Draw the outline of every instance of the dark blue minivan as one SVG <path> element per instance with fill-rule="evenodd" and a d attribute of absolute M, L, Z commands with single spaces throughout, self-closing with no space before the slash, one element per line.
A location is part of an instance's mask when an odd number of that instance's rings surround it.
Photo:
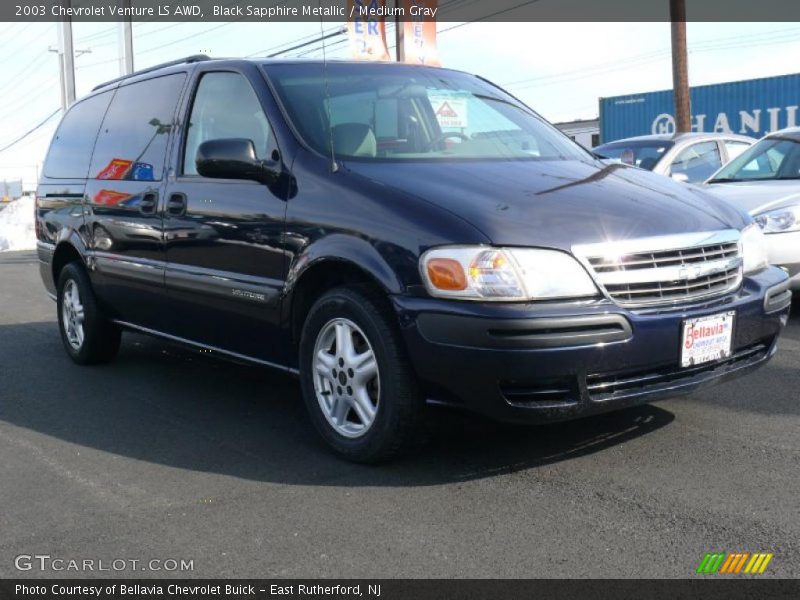
<path fill-rule="evenodd" d="M 43 282 L 57 303 L 61 334 L 67 353 L 79 365 L 109 361 L 115 356 L 124 330 L 146 333 L 296 374 L 313 423 L 331 448 L 353 461 L 374 462 L 398 455 L 420 438 L 428 403 L 459 406 L 505 421 L 529 423 L 577 418 L 681 393 L 751 371 L 771 359 L 791 303 L 786 274 L 768 265 L 763 235 L 750 218 L 702 191 L 636 168 L 599 161 L 505 91 L 479 77 L 450 70 L 397 64 L 209 59 L 196 55 L 101 85 L 66 112 L 50 147 L 37 194 L 38 251 Z"/>

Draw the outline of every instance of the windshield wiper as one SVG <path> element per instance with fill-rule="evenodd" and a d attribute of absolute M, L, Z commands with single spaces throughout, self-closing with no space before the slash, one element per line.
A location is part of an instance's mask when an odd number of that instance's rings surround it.
<path fill-rule="evenodd" d="M 735 182 L 746 181 L 748 180 L 744 180 L 735 178 L 714 178 L 716 179 L 710 179 L 707 183 L 726 183 Z"/>

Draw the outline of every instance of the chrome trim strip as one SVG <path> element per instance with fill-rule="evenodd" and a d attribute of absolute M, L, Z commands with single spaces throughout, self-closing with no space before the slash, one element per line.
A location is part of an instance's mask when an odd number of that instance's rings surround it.
<path fill-rule="evenodd" d="M 200 343 L 195 341 L 162 332 L 120 320 L 113 320 L 114 323 L 122 327 L 130 329 L 149 335 L 162 338 L 182 344 L 204 349 L 208 349 L 232 358 L 265 366 L 299 376 L 299 370 L 297 369 L 234 352 L 226 350 L 207 344 Z"/>
<path fill-rule="evenodd" d="M 118 255 L 95 252 L 90 257 L 96 269 L 103 274 L 120 278 L 159 285 L 163 285 L 164 279 L 164 262 L 138 258 L 134 260 Z"/>
<path fill-rule="evenodd" d="M 195 293 L 208 294 L 227 299 L 274 306 L 278 303 L 283 283 L 275 280 L 195 266 L 137 257 L 132 257 L 99 251 L 94 251 L 90 255 L 96 268 L 103 274 L 158 285 L 165 285 L 167 290 L 172 289 Z"/>
<path fill-rule="evenodd" d="M 167 263 L 165 278 L 167 289 L 173 289 L 191 292 L 208 294 L 232 300 L 244 301 L 272 306 L 276 305 L 280 297 L 281 284 L 275 280 L 194 266 L 182 265 L 178 263 Z"/>
<path fill-rule="evenodd" d="M 587 244 L 581 244 L 572 246 L 572 252 L 580 258 L 614 256 L 647 252 L 656 252 L 683 249 L 689 249 L 693 247 L 731 243 L 740 241 L 740 232 L 735 229 L 716 231 L 669 235 Z"/>
<path fill-rule="evenodd" d="M 120 254 L 94 250 L 87 253 L 88 255 L 92 257 L 105 259 L 109 261 L 118 261 L 137 265 L 140 264 L 158 268 L 163 268 L 166 266 L 166 262 L 157 260 L 139 257 L 133 257 Z"/>
<path fill-rule="evenodd" d="M 679 308 L 683 309 L 691 306 L 697 303 L 701 303 L 718 298 L 738 288 L 742 281 L 741 274 L 736 279 L 735 283 L 726 289 L 715 290 L 702 294 L 691 295 L 684 297 L 678 297 L 662 299 L 644 300 L 622 300 L 609 296 L 612 301 L 625 308 L 640 308 L 644 309 L 663 308 Z"/>

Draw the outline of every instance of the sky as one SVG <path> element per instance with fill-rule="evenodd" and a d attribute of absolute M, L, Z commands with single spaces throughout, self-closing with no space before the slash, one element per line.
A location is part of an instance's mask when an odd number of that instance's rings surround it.
<path fill-rule="evenodd" d="M 443 65 L 479 74 L 503 86 L 552 122 L 597 117 L 598 98 L 671 88 L 670 23 L 439 23 L 438 47 Z M 687 28 L 690 85 L 701 85 L 800 72 L 800 23 L 688 23 Z M 57 47 L 56 23 L 0 23 L 0 149 L 18 138 L 60 107 L 57 55 L 49 50 Z M 320 36 L 319 23 L 159 23 L 134 23 L 134 56 L 137 69 L 191 54 L 204 53 L 214 56 L 262 56 L 297 43 L 300 38 Z M 73 35 L 76 54 L 76 84 L 78 98 L 88 93 L 95 85 L 120 75 L 119 52 L 120 25 L 112 23 L 75 23 Z M 21 178 L 33 183 L 58 120 L 57 114 L 28 138 L 0 154 L 0 180 Z M 349 49 L 344 36 L 327 41 L 327 58 L 349 58 Z M 317 44 L 289 53 L 284 56 L 322 57 L 321 47 Z M 325 30 L 335 30 L 337 24 L 325 23 Z M 386 37 L 395 39 L 390 27 Z"/>

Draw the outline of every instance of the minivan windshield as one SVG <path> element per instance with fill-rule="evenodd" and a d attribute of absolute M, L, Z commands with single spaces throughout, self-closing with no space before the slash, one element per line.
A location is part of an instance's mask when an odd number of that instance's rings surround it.
<path fill-rule="evenodd" d="M 593 149 L 594 153 L 604 158 L 617 160 L 627 164 L 648 170 L 652 170 L 669 149 L 674 146 L 674 142 L 668 141 L 622 141 L 613 142 L 599 146 Z"/>
<path fill-rule="evenodd" d="M 771 137 L 763 139 L 755 144 L 720 170 L 710 179 L 708 183 L 720 183 L 742 181 L 792 179 L 800 179 L 800 141 L 792 138 Z"/>
<path fill-rule="evenodd" d="M 515 159 L 541 160 L 588 159 L 587 153 L 508 94 L 475 76 L 449 70 L 407 65 L 335 63 L 267 64 L 265 69 L 294 127 L 306 143 L 319 153 L 330 156 L 332 147 L 336 157 L 373 161 L 400 160 Z"/>

